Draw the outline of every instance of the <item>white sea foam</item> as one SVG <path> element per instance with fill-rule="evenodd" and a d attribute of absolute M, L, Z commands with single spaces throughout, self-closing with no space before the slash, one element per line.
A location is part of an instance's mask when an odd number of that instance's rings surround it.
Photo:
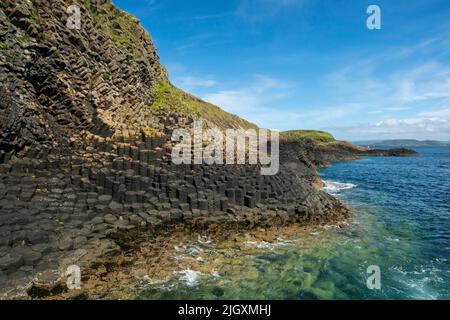
<path fill-rule="evenodd" d="M 132 288 L 140 290 L 145 290 L 151 287 L 156 287 L 160 289 L 169 290 L 174 286 L 169 283 L 169 282 L 171 278 L 169 277 L 168 277 L 164 279 L 155 280 L 148 276 L 149 275 L 145 275 L 142 277 L 136 277 L 139 281 L 140 283 L 136 285 L 132 286 Z"/>
<path fill-rule="evenodd" d="M 255 247 L 259 249 L 265 249 L 272 250 L 279 247 L 284 246 L 290 243 L 291 241 L 283 239 L 282 237 L 278 237 L 276 242 L 272 242 L 272 243 L 264 241 L 256 242 L 258 241 L 247 241 L 244 243 L 250 246 Z"/>
<path fill-rule="evenodd" d="M 399 277 L 397 277 L 397 281 L 398 281 L 407 287 L 411 292 L 407 293 L 415 299 L 430 299 L 434 300 L 439 299 L 439 292 L 433 291 L 432 286 L 430 288 L 430 284 L 437 283 L 443 283 L 444 279 L 440 276 L 443 271 L 433 266 L 424 266 L 422 265 L 414 270 L 405 270 L 400 266 L 395 266 L 390 268 L 390 270 L 399 274 Z"/>
<path fill-rule="evenodd" d="M 336 182 L 334 181 L 324 180 L 325 187 L 322 189 L 326 192 L 332 194 L 336 194 L 344 190 L 346 190 L 351 189 L 356 187 L 356 185 L 349 183 Z"/>
<path fill-rule="evenodd" d="M 385 238 L 390 241 L 397 242 L 401 241 L 399 240 L 401 239 L 390 237 Z"/>
<path fill-rule="evenodd" d="M 164 279 L 157 280 L 153 279 L 147 275 L 140 277 L 135 277 L 139 282 L 139 284 L 131 286 L 132 289 L 139 290 L 146 290 L 150 288 L 157 288 L 163 290 L 171 291 L 175 289 L 179 286 L 180 282 L 184 284 L 189 287 L 194 287 L 198 285 L 202 277 L 207 278 L 213 280 L 217 280 L 221 278 L 220 274 L 216 271 L 212 270 L 211 274 L 205 274 L 199 271 L 188 269 L 178 271 L 174 271 L 172 275 Z"/>
<path fill-rule="evenodd" d="M 277 247 L 279 245 L 275 243 L 271 243 L 264 241 L 262 241 L 258 243 L 257 246 L 258 249 L 267 249 L 271 250 Z"/>
<path fill-rule="evenodd" d="M 201 272 L 189 269 L 184 270 L 175 272 L 183 282 L 185 282 L 188 287 L 193 287 L 197 285 L 198 283 L 199 278 L 202 274 Z"/>

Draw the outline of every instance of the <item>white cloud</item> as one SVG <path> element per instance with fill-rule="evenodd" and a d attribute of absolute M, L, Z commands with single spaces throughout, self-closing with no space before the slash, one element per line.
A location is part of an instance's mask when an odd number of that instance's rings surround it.
<path fill-rule="evenodd" d="M 260 98 L 253 92 L 247 88 L 243 89 L 235 90 L 224 90 L 213 93 L 206 94 L 203 98 L 205 100 L 221 107 L 225 110 L 229 112 L 236 113 L 257 108 L 260 101 Z"/>
<path fill-rule="evenodd" d="M 245 110 L 252 111 L 259 109 L 268 103 L 287 97 L 289 93 L 290 84 L 268 76 L 262 75 L 254 75 L 251 83 L 242 88 L 230 90 L 223 90 L 207 94 L 203 98 L 208 101 L 223 107 L 226 110 L 230 112 L 237 112 Z"/>
<path fill-rule="evenodd" d="M 422 112 L 418 114 L 420 116 L 430 120 L 436 120 L 443 119 L 450 120 L 450 108 L 443 108 L 443 109 L 432 111 Z"/>
<path fill-rule="evenodd" d="M 333 127 L 337 136 L 346 139 L 356 139 L 401 138 L 438 139 L 450 140 L 450 110 L 446 106 L 450 105 L 450 65 L 446 59 L 439 59 L 439 51 L 443 50 L 444 42 L 439 37 L 429 40 L 423 41 L 409 48 L 387 50 L 380 56 L 373 56 L 369 59 L 363 58 L 348 59 L 351 63 L 339 68 L 324 78 L 339 105 L 343 105 L 350 99 L 360 105 L 363 111 L 359 116 L 359 124 L 347 126 Z M 432 51 L 436 49 L 436 53 L 431 60 L 429 54 L 426 59 L 420 60 L 422 51 Z M 364 119 L 362 114 L 366 114 L 374 119 L 371 124 L 369 119 Z"/>
<path fill-rule="evenodd" d="M 388 48 L 381 54 L 375 54 L 368 58 L 364 57 L 352 56 L 345 59 L 346 64 L 329 73 L 323 80 L 342 98 L 350 97 L 360 103 L 369 104 L 379 109 L 385 109 L 387 105 L 402 108 L 409 107 L 408 104 L 436 99 L 450 99 L 450 66 L 447 60 L 439 60 L 440 52 L 448 51 L 448 44 L 445 37 L 438 37 L 425 40 L 409 47 L 393 48 Z M 421 53 L 433 51 L 437 54 L 429 55 L 422 59 Z M 430 59 L 431 55 L 435 59 Z M 347 61 L 352 62 L 347 65 Z"/>
<path fill-rule="evenodd" d="M 176 74 L 174 78 L 174 83 L 184 89 L 195 93 L 202 98 L 228 111 L 266 128 L 295 129 L 299 128 L 328 130 L 333 132 L 338 138 L 352 140 L 387 138 L 406 138 L 450 140 L 450 65 L 446 60 L 433 59 L 421 60 L 414 56 L 424 50 L 432 50 L 432 46 L 442 47 L 442 40 L 433 39 L 408 48 L 387 50 L 380 56 L 346 58 L 344 64 L 323 78 L 325 99 L 323 104 L 315 103 L 315 108 L 308 107 L 301 98 L 302 93 L 296 85 L 267 75 L 253 75 L 248 82 L 241 76 L 234 87 L 226 88 L 224 84 L 216 81 L 214 76 L 191 76 L 188 69 L 175 65 Z M 289 1 L 279 6 L 295 5 Z M 411 55 L 413 60 L 407 60 Z"/>
<path fill-rule="evenodd" d="M 217 81 L 213 75 L 198 76 L 199 75 L 192 75 L 192 73 L 187 66 L 177 63 L 169 63 L 167 68 L 168 68 L 170 78 L 173 84 L 182 89 L 191 92 L 197 89 L 208 89 L 213 87 L 217 85 Z"/>
<path fill-rule="evenodd" d="M 362 106 L 357 104 L 348 103 L 341 108 L 334 107 L 312 108 L 299 106 L 294 109 L 287 105 L 297 88 L 292 83 L 262 75 L 255 75 L 252 80 L 246 87 L 230 90 L 222 90 L 206 94 L 202 96 L 203 99 L 216 105 L 227 111 L 238 115 L 262 127 L 269 128 L 277 128 L 281 130 L 294 129 L 322 129 L 331 123 L 349 118 L 361 111 Z"/>
<path fill-rule="evenodd" d="M 176 85 L 186 89 L 187 90 L 191 90 L 191 89 L 199 87 L 206 88 L 214 87 L 217 83 L 214 79 L 208 78 L 189 76 L 182 76 L 174 78 L 174 81 Z"/>
<path fill-rule="evenodd" d="M 433 111 L 418 113 L 415 117 L 402 119 L 394 118 L 388 118 L 373 124 L 368 123 L 355 126 L 343 127 L 334 127 L 333 129 L 339 138 L 344 139 L 355 139 L 356 136 L 358 140 L 387 139 L 414 139 L 423 140 L 432 139 L 437 140 L 450 141 L 450 107 Z"/>
<path fill-rule="evenodd" d="M 283 110 L 283 100 L 289 97 L 291 88 L 291 84 L 265 75 L 254 75 L 251 82 L 247 86 L 236 89 L 226 90 L 221 90 L 204 94 L 201 98 L 220 107 L 226 111 L 236 114 L 250 121 L 266 127 L 275 128 L 279 122 L 283 121 L 287 115 Z"/>
<path fill-rule="evenodd" d="M 184 65 L 179 63 L 168 63 L 170 64 L 166 64 L 166 66 L 168 70 L 170 75 L 175 74 L 180 74 L 184 73 L 188 70 L 187 66 Z"/>

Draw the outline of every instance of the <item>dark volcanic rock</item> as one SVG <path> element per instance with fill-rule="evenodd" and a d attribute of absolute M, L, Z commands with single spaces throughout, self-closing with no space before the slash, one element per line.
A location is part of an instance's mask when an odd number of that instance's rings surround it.
<path fill-rule="evenodd" d="M 190 125 L 195 116 L 175 113 L 179 106 L 162 106 L 159 117 L 151 114 L 148 107 L 154 102 L 153 90 L 158 82 L 168 83 L 167 76 L 149 36 L 134 18 L 115 8 L 110 1 L 71 1 L 80 6 L 83 20 L 80 31 L 66 28 L 67 0 L 48 1 L 2 0 L 0 8 L 0 277 L 9 277 L 13 284 L 20 277 L 42 272 L 43 282 L 53 282 L 59 277 L 47 272 L 50 268 L 63 270 L 68 264 L 87 263 L 117 250 L 110 239 L 119 234 L 125 238 L 137 230 L 158 232 L 175 223 L 206 229 L 214 225 L 224 229 L 234 226 L 245 228 L 284 223 L 317 224 L 334 222 L 349 217 L 349 211 L 336 199 L 321 191 L 316 169 L 330 161 L 348 160 L 369 151 L 342 144 L 318 145 L 306 139 L 282 144 L 280 148 L 280 171 L 275 176 L 261 176 L 261 165 L 173 165 L 170 157 L 172 149 L 168 134 L 176 127 Z M 247 122 L 234 116 L 235 122 L 222 124 L 221 128 Z M 126 240 L 114 238 L 125 248 Z M 183 93 L 182 99 L 196 99 Z M 395 151 L 391 155 L 404 154 L 406 151 Z"/>
<path fill-rule="evenodd" d="M 304 139 L 282 141 L 281 145 L 282 155 L 287 163 L 298 160 L 305 166 L 314 170 L 317 167 L 325 166 L 332 162 L 337 162 L 355 160 L 363 156 L 418 156 L 419 154 L 413 150 L 407 149 L 394 149 L 386 150 L 372 149 L 353 145 L 344 141 L 337 141 L 326 143 L 319 143 L 310 139 Z"/>
<path fill-rule="evenodd" d="M 11 0 L 2 0 L 0 10 L 0 142 L 3 161 L 28 147 L 32 153 L 39 153 L 42 146 L 61 145 L 69 145 L 72 137 L 84 130 L 104 136 L 113 134 L 113 127 L 126 123 L 129 112 L 134 112 L 138 117 L 145 105 L 150 105 L 152 101 L 150 90 L 153 84 L 167 80 L 166 70 L 161 65 L 152 41 L 149 36 L 136 19 L 116 9 L 109 0 L 84 1 L 76 0 L 69 3 L 63 0 L 41 1 Z M 78 5 L 81 11 L 82 28 L 70 30 L 66 25 L 69 18 L 67 11 L 69 5 Z M 129 38 L 131 48 L 118 41 L 116 37 Z M 113 32 L 121 26 L 121 36 Z M 148 118 L 147 125 L 152 125 L 154 119 Z M 114 20 L 114 25 L 110 24 L 108 20 Z M 123 51 L 130 51 L 125 56 Z M 102 15 L 97 12 L 101 8 Z"/>
<path fill-rule="evenodd" d="M 24 264 L 24 258 L 22 255 L 15 253 L 9 253 L 11 254 L 7 254 L 2 257 L 0 257 L 0 270 L 1 270 L 6 273 L 12 273 L 15 271 Z"/>
<path fill-rule="evenodd" d="M 385 156 L 389 157 L 394 156 L 394 157 L 411 156 L 417 156 L 420 154 L 419 153 L 413 150 L 405 148 L 396 148 L 392 149 L 385 150 L 375 149 L 368 149 L 367 151 L 359 153 L 362 155 L 377 156 Z"/>

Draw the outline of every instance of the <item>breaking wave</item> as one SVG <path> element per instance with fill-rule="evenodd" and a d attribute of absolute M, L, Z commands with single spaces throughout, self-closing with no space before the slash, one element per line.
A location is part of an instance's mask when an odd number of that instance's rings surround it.
<path fill-rule="evenodd" d="M 351 189 L 356 187 L 356 185 L 349 183 L 336 182 L 334 181 L 324 180 L 325 187 L 322 189 L 326 192 L 332 194 L 336 194 L 344 190 L 346 190 Z"/>

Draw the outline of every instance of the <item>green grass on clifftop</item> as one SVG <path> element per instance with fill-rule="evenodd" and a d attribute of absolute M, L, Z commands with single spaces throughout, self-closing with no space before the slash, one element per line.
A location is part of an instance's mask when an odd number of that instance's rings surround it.
<path fill-rule="evenodd" d="M 285 131 L 281 134 L 284 139 L 292 140 L 295 139 L 309 138 L 319 142 L 323 142 L 327 143 L 336 141 L 333 135 L 327 132 L 314 130 L 291 130 L 289 131 Z"/>
<path fill-rule="evenodd" d="M 229 113 L 216 106 L 195 97 L 181 90 L 166 82 L 160 82 L 154 86 L 152 90 L 154 102 L 148 108 L 156 114 L 160 114 L 164 117 L 168 113 L 173 113 L 181 115 L 188 115 L 203 119 L 215 125 L 220 129 L 253 128 L 257 126 L 235 115 Z"/>

